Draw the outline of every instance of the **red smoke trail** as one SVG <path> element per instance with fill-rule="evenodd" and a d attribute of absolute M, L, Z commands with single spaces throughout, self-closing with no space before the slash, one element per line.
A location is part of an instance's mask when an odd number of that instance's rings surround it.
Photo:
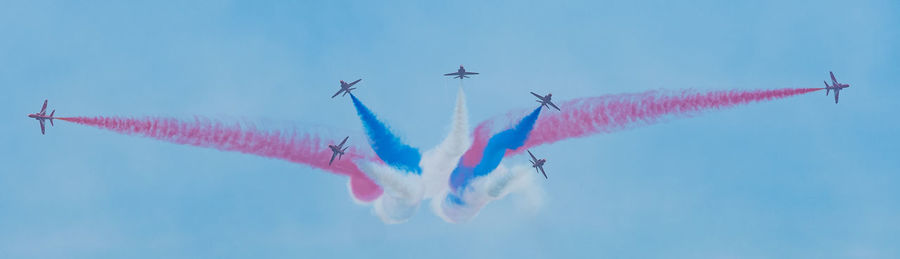
<path fill-rule="evenodd" d="M 308 134 L 288 133 L 277 131 L 258 130 L 253 125 L 237 123 L 228 124 L 196 116 L 193 121 L 168 118 L 148 117 L 138 119 L 113 117 L 68 117 L 58 119 L 117 132 L 122 134 L 142 136 L 179 144 L 211 148 L 226 151 L 232 151 L 285 160 L 310 166 L 335 173 L 349 176 L 351 189 L 356 199 L 363 201 L 372 201 L 381 195 L 382 189 L 360 171 L 353 161 L 358 159 L 377 160 L 377 158 L 364 156 L 352 149 L 347 152 L 348 159 L 337 160 L 329 167 L 328 162 L 332 154 L 325 141 L 320 140 L 319 137 Z"/>
<path fill-rule="evenodd" d="M 771 90 L 736 90 L 701 92 L 690 90 L 672 92 L 662 91 L 651 91 L 635 94 L 624 94 L 574 99 L 560 104 L 561 112 L 546 112 L 539 118 L 525 145 L 514 151 L 507 151 L 506 155 L 516 154 L 534 146 L 551 143 L 565 139 L 601 133 L 609 133 L 634 127 L 657 123 L 670 118 L 689 117 L 694 116 L 704 111 L 727 108 L 743 104 L 784 98 L 816 91 L 824 88 L 786 88 Z M 526 112 L 517 112 L 482 122 L 475 128 L 473 145 L 465 154 L 462 161 L 464 165 L 470 166 L 478 163 L 496 121 L 507 120 L 507 127 L 514 117 Z"/>

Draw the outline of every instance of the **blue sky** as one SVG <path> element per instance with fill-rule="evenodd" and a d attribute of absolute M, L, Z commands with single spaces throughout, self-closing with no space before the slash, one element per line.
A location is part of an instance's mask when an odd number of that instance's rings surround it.
<path fill-rule="evenodd" d="M 0 258 L 388 257 L 393 258 L 535 257 L 556 258 L 900 258 L 900 190 L 897 103 L 900 62 L 900 5 L 895 1 L 620 1 L 548 2 L 516 1 L 348 2 L 342 1 L 300 2 L 80 3 L 65 1 L 10 1 L 0 8 L 0 114 L 5 119 L 0 131 Z M 447 131 L 457 82 L 440 76 L 461 64 L 483 74 L 465 83 L 472 124 L 513 109 L 533 106 L 529 91 L 553 92 L 557 99 L 661 89 L 755 89 L 785 87 L 819 87 L 830 69 L 853 87 L 843 92 L 839 106 L 820 93 L 735 108 L 617 133 L 570 140 L 535 148 L 548 159 L 549 181 L 542 182 L 545 202 L 538 210 L 524 208 L 515 196 L 490 204 L 471 223 L 447 224 L 424 208 L 406 224 L 384 226 L 368 207 L 352 203 L 345 178 L 284 161 L 171 144 L 59 122 L 42 137 L 35 121 L 26 119 L 46 97 L 59 116 L 102 115 L 224 116 L 278 121 L 358 132 L 363 130 L 349 100 L 329 100 L 341 80 L 363 79 L 355 93 L 411 145 L 425 149 L 435 146 Z M 505 159 L 506 163 L 527 163 L 524 156 Z"/>

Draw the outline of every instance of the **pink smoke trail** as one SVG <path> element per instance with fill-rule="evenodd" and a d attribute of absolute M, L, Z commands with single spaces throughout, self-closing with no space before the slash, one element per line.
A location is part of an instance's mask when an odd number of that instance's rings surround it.
<path fill-rule="evenodd" d="M 651 91 L 634 94 L 622 94 L 574 99 L 560 104 L 561 112 L 547 112 L 539 118 L 525 145 L 515 150 L 505 152 L 507 156 L 517 154 L 533 146 L 552 143 L 566 139 L 602 133 L 608 133 L 656 123 L 672 118 L 679 118 L 695 116 L 704 111 L 722 109 L 744 104 L 784 98 L 816 91 L 824 88 L 785 88 L 770 90 L 733 90 L 700 92 L 693 90 L 673 91 Z M 496 130 L 493 125 L 506 122 L 503 126 L 508 126 L 526 111 L 518 111 L 482 122 L 475 128 L 472 147 L 463 155 L 462 164 L 470 167 L 478 164 L 491 133 Z"/>
<path fill-rule="evenodd" d="M 57 119 L 108 130 L 128 135 L 142 136 L 178 144 L 212 148 L 225 151 L 233 151 L 289 161 L 306 165 L 350 177 L 350 187 L 355 199 L 368 202 L 378 198 L 382 193 L 382 189 L 364 174 L 353 161 L 360 159 L 378 161 L 374 156 L 362 154 L 352 147 L 347 153 L 348 159 L 337 160 L 329 167 L 328 162 L 332 154 L 327 146 L 330 142 L 321 140 L 318 136 L 293 132 L 270 131 L 260 130 L 250 124 L 235 123 L 229 124 L 196 116 L 193 120 L 185 120 L 157 117 L 132 118 L 100 117 L 69 117 Z"/>

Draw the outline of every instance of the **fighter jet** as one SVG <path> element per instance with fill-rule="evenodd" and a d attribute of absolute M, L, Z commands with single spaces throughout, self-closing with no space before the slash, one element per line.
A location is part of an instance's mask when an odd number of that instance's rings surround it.
<path fill-rule="evenodd" d="M 332 150 L 333 154 L 329 162 L 329 166 L 331 165 L 333 161 L 336 156 L 340 159 L 345 152 L 348 147 L 350 146 L 344 147 L 343 146 L 349 137 L 348 135 L 341 143 L 337 145 L 329 144 L 328 147 Z"/>
<path fill-rule="evenodd" d="M 360 79 L 357 80 L 350 83 L 349 84 L 342 80 L 340 80 L 341 88 L 338 92 L 333 95 L 332 98 L 333 98 L 342 93 L 342 92 L 345 93 L 341 96 L 343 96 L 349 93 L 356 88 L 350 88 L 354 85 L 360 81 L 362 80 Z"/>
<path fill-rule="evenodd" d="M 537 173 L 539 169 L 540 174 L 541 172 L 545 177 L 545 179 L 548 179 L 546 173 L 544 172 L 543 165 L 545 164 L 546 160 L 547 159 L 538 159 L 529 151 L 531 150 L 526 150 L 532 158 L 530 160 Z"/>
<path fill-rule="evenodd" d="M 832 80 L 832 84 L 830 87 L 824 80 L 823 83 L 825 84 L 826 88 L 826 97 L 832 89 L 835 93 L 834 99 L 836 104 L 838 103 L 839 95 L 839 93 L 841 89 L 850 87 L 850 85 L 848 84 L 842 84 L 838 82 L 837 81 L 833 73 L 834 72 L 829 71 Z"/>
<path fill-rule="evenodd" d="M 463 66 L 461 64 L 457 72 L 444 74 L 444 76 L 454 76 L 451 78 L 457 78 L 461 79 L 466 78 L 470 78 L 466 75 L 477 75 L 480 73 L 472 72 L 467 72 Z"/>
<path fill-rule="evenodd" d="M 45 133 L 45 120 L 49 120 L 52 127 L 53 125 L 53 119 L 56 117 L 53 117 L 55 110 L 51 111 L 50 115 L 46 115 L 46 111 L 48 102 L 46 99 L 40 111 L 41 112 L 30 114 L 28 116 L 29 118 L 33 118 L 39 121 L 42 135 L 46 134 Z"/>
<path fill-rule="evenodd" d="M 540 100 L 535 100 L 540 103 L 541 103 L 541 107 L 542 106 L 548 107 L 548 109 L 551 107 L 557 109 L 559 112 L 560 110 L 556 105 L 552 103 L 551 99 L 552 97 L 552 93 L 548 93 L 546 96 L 542 96 L 537 94 L 533 92 L 529 92 L 533 95 L 539 99 Z"/>

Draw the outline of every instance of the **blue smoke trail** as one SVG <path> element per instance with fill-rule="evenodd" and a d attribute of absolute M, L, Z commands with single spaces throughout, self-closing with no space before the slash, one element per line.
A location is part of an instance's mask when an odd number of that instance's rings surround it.
<path fill-rule="evenodd" d="M 352 101 L 363 124 L 373 149 L 378 157 L 387 164 L 400 170 L 414 173 L 420 175 L 422 171 L 420 166 L 421 154 L 419 150 L 403 143 L 397 136 L 393 134 L 387 126 L 376 118 L 377 117 L 352 94 L 351 95 Z"/>
<path fill-rule="evenodd" d="M 474 167 L 463 166 L 461 158 L 456 169 L 452 173 L 450 179 L 450 185 L 452 190 L 460 190 L 466 186 L 470 180 L 477 177 L 486 175 L 498 167 L 507 150 L 513 150 L 519 148 L 524 144 L 536 121 L 542 108 L 540 106 L 531 113 L 525 117 L 514 127 L 498 133 L 490 138 L 483 152 L 480 162 Z M 462 202 L 456 197 L 452 194 L 448 198 L 458 203 Z"/>

